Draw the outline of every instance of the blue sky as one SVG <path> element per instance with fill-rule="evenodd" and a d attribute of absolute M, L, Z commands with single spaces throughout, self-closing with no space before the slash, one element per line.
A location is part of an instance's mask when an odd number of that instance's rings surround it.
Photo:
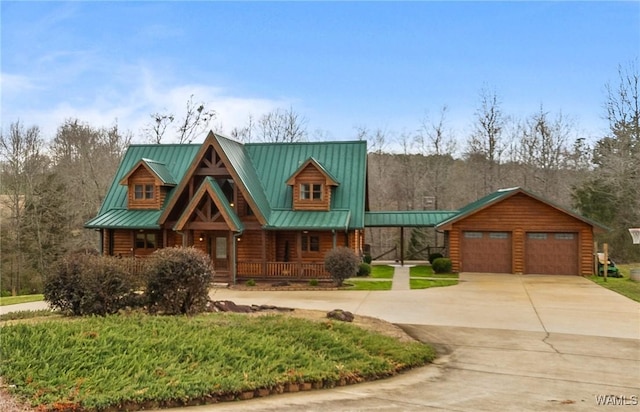
<path fill-rule="evenodd" d="M 149 2 L 0 2 L 1 35 L 1 88 L 2 129 L 18 119 L 26 125 L 39 125 L 45 138 L 53 138 L 57 127 L 67 118 L 78 118 L 97 127 L 112 125 L 116 119 L 121 128 L 133 131 L 135 141 L 143 141 L 140 132 L 154 112 L 168 111 L 180 116 L 190 95 L 217 111 L 216 127 L 224 131 L 244 125 L 250 113 L 255 117 L 278 108 L 291 109 L 307 119 L 308 130 L 330 139 L 355 139 L 356 127 L 379 128 L 395 134 L 416 130 L 425 115 L 436 121 L 442 106 L 448 105 L 447 126 L 459 141 L 466 141 L 482 87 L 497 91 L 504 113 L 521 119 L 543 108 L 572 118 L 580 135 L 594 139 L 605 133 L 607 124 L 602 118 L 606 83 L 616 83 L 618 65 L 637 61 L 640 51 L 640 2 Z"/>

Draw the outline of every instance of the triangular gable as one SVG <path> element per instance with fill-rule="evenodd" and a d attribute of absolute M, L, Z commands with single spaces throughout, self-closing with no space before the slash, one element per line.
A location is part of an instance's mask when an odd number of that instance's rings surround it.
<path fill-rule="evenodd" d="M 269 210 L 268 203 L 257 178 L 253 178 L 255 172 L 248 158 L 243 155 L 243 149 L 241 144 L 230 140 L 209 132 L 209 133 L 177 188 L 174 191 L 174 195 L 162 214 L 159 220 L 159 224 L 164 224 L 175 206 L 180 196 L 187 188 L 190 180 L 210 149 L 213 149 L 220 157 L 224 165 L 260 223 L 264 225 L 267 221 Z"/>
<path fill-rule="evenodd" d="M 120 185 L 128 185 L 129 178 L 142 167 L 148 171 L 159 181 L 162 186 L 175 186 L 177 183 L 164 163 L 163 163 L 150 159 L 143 158 L 134 165 L 134 166 L 119 182 Z"/>
<path fill-rule="evenodd" d="M 588 224 L 596 229 L 603 230 L 609 230 L 605 226 L 584 217 L 574 212 L 554 204 L 549 201 L 538 196 L 526 190 L 519 187 L 513 187 L 515 188 L 501 189 L 475 201 L 467 205 L 458 211 L 458 213 L 439 223 L 435 229 L 449 230 L 453 224 L 462 220 L 487 208 L 518 194 L 523 194 L 574 218 Z"/>
<path fill-rule="evenodd" d="M 314 167 L 324 176 L 326 180 L 326 184 L 332 186 L 339 186 L 339 182 L 337 180 L 322 164 L 312 157 L 303 162 L 301 166 L 297 169 L 287 181 L 287 185 L 294 185 L 296 177 L 302 172 L 310 165 Z"/>
<path fill-rule="evenodd" d="M 225 196 L 221 188 L 213 178 L 207 177 L 202 183 L 178 220 L 173 229 L 179 231 L 183 230 L 190 218 L 196 210 L 201 200 L 207 195 L 213 201 L 231 231 L 242 233 L 244 226 Z"/>

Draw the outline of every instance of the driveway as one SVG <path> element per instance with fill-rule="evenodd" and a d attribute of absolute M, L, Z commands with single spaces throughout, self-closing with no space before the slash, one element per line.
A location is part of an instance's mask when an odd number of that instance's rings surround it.
<path fill-rule="evenodd" d="M 573 276 L 500 275 L 489 274 L 461 274 L 459 286 L 419 290 L 363 291 L 287 291 L 275 292 L 216 289 L 210 293 L 214 300 L 231 300 L 239 304 L 269 304 L 296 308 L 328 310 L 339 308 L 361 315 L 374 316 L 397 324 L 416 339 L 433 344 L 441 354 L 435 363 L 386 380 L 326 390 L 281 395 L 263 399 L 187 408 L 190 412 L 219 411 L 461 411 L 568 411 L 603 410 L 599 403 L 618 406 L 627 405 L 623 410 L 637 410 L 640 400 L 640 304 L 596 285 L 589 280 Z"/>
<path fill-rule="evenodd" d="M 213 299 L 226 299 L 245 304 L 269 304 L 299 308 L 329 310 L 339 308 L 363 315 L 378 317 L 397 324 L 416 339 L 433 344 L 441 354 L 435 364 L 414 370 L 391 379 L 324 391 L 290 394 L 240 403 L 214 405 L 188 409 L 193 412 L 212 411 L 421 411 L 429 410 L 466 411 L 568 411 L 603 410 L 601 403 L 637 409 L 640 401 L 640 304 L 576 276 L 555 276 L 475 274 L 460 275 L 460 284 L 452 287 L 404 291 L 338 292 L 238 292 L 224 289 L 212 292 Z"/>

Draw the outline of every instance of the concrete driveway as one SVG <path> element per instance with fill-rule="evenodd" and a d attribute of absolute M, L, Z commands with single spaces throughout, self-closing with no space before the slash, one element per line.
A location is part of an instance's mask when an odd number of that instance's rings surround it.
<path fill-rule="evenodd" d="M 606 407 L 626 405 L 630 409 L 640 409 L 640 304 L 596 285 L 587 279 L 573 276 L 552 276 L 476 274 L 462 274 L 458 286 L 422 290 L 371 292 L 241 292 L 220 289 L 212 293 L 213 299 L 226 299 L 245 304 L 268 304 L 301 308 L 327 310 L 341 308 L 362 315 L 374 316 L 397 324 L 415 338 L 435 345 L 440 354 L 436 363 L 387 380 L 322 391 L 290 394 L 238 403 L 189 408 L 192 412 L 211 411 L 413 411 L 437 410 L 458 411 L 570 411 L 601 410 Z"/>
<path fill-rule="evenodd" d="M 386 380 L 326 390 L 281 395 L 263 399 L 188 408 L 192 412 L 215 411 L 446 411 L 570 411 L 601 410 L 606 406 L 627 406 L 621 410 L 637 410 L 640 406 L 640 304 L 596 285 L 589 280 L 573 276 L 496 275 L 491 274 L 462 274 L 458 286 L 420 290 L 362 291 L 284 291 L 280 292 L 213 290 L 210 296 L 216 300 L 231 300 L 239 304 L 268 304 L 298 308 L 328 310 L 339 308 L 361 315 L 374 316 L 397 324 L 415 338 L 433 344 L 441 354 L 435 363 Z"/>

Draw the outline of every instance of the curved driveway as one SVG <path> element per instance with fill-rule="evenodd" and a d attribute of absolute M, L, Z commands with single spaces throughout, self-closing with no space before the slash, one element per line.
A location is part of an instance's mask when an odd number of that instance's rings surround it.
<path fill-rule="evenodd" d="M 397 324 L 417 339 L 435 345 L 441 355 L 434 365 L 420 368 L 387 380 L 322 391 L 290 394 L 244 402 L 190 408 L 191 411 L 437 411 L 570 411 L 603 410 L 601 403 L 637 410 L 640 400 L 640 304 L 601 287 L 586 279 L 574 276 L 556 276 L 473 274 L 461 274 L 459 286 L 403 291 L 250 292 L 219 289 L 212 292 L 212 299 L 221 300 L 228 299 L 240 304 L 268 304 L 298 308 L 328 310 L 339 308 L 361 315 L 374 316 Z"/>
<path fill-rule="evenodd" d="M 433 365 L 416 369 L 387 380 L 325 390 L 281 395 L 262 399 L 187 408 L 191 412 L 214 411 L 406 411 L 601 411 L 604 407 L 632 410 L 640 409 L 640 304 L 601 287 L 584 278 L 572 276 L 461 274 L 459 286 L 418 290 L 362 291 L 244 291 L 217 288 L 210 293 L 213 300 L 231 300 L 239 304 L 267 304 L 297 308 L 327 310 L 339 308 L 361 315 L 377 317 L 397 324 L 415 338 L 433 344 L 441 355 Z M 402 279 L 405 268 L 399 268 L 394 281 Z"/>

